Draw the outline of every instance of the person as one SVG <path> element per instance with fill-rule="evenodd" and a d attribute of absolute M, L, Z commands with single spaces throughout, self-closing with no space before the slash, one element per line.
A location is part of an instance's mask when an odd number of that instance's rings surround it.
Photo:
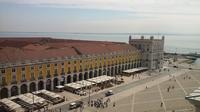
<path fill-rule="evenodd" d="M 163 103 L 162 101 L 160 106 L 163 107 Z"/>
<path fill-rule="evenodd" d="M 114 101 L 113 103 L 113 107 L 117 106 L 116 105 Z"/>

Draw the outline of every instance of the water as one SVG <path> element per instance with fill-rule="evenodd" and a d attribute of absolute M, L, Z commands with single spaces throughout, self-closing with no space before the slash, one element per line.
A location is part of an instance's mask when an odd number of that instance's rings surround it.
<path fill-rule="evenodd" d="M 197 58 L 197 59 L 194 64 L 195 65 L 196 65 L 200 66 L 200 58 Z"/>
<path fill-rule="evenodd" d="M 91 40 L 110 41 L 128 42 L 128 35 L 129 37 L 130 33 L 90 33 L 75 33 L 57 32 L 0 32 L 0 37 L 48 37 L 59 38 L 72 39 Z M 200 53 L 200 44 L 199 46 L 200 40 L 200 35 L 187 35 L 173 34 L 175 35 L 169 34 L 165 34 L 165 51 L 167 52 L 176 53 L 174 52 L 181 53 Z M 154 35 L 152 34 L 137 34 L 132 37 L 134 38 L 139 38 L 140 36 L 141 35 L 147 35 L 145 36 L 149 37 L 149 35 Z M 159 36 L 155 36 L 156 39 Z"/>

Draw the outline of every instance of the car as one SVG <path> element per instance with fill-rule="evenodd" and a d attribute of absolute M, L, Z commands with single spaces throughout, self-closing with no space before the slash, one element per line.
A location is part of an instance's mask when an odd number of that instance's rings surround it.
<path fill-rule="evenodd" d="M 178 66 L 173 66 L 174 68 L 178 68 Z"/>
<path fill-rule="evenodd" d="M 74 102 L 70 103 L 69 108 L 71 110 L 76 109 L 82 106 L 83 104 L 83 102 L 81 101 L 77 101 L 79 102 Z"/>
<path fill-rule="evenodd" d="M 189 70 L 192 70 L 192 68 L 189 68 Z"/>
<path fill-rule="evenodd" d="M 110 90 L 106 92 L 105 94 L 106 98 L 108 96 L 114 95 L 113 91 L 111 90 Z"/>

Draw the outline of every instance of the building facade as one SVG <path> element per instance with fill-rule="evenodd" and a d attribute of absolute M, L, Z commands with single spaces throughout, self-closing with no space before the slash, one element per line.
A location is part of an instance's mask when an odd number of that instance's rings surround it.
<path fill-rule="evenodd" d="M 140 67 L 142 66 L 141 59 L 141 55 L 140 51 L 129 45 L 124 43 L 106 42 L 91 41 L 69 40 L 63 40 L 47 38 L 39 38 L 35 39 L 0 39 L 0 44 L 0 99 L 5 98 L 29 92 L 45 89 L 49 90 L 53 90 L 56 86 L 83 80 L 104 75 L 114 76 L 118 74 L 122 73 L 123 70 Z"/>
<path fill-rule="evenodd" d="M 152 35 L 150 38 L 146 38 L 146 40 L 144 36 L 143 37 L 142 35 L 140 39 L 135 39 L 130 36 L 129 39 L 129 44 L 135 47 L 139 50 L 141 51 L 142 65 L 144 67 L 148 67 L 150 69 L 159 69 L 163 67 L 164 53 L 164 42 L 165 38 L 163 35 L 162 39 L 155 39 Z"/>

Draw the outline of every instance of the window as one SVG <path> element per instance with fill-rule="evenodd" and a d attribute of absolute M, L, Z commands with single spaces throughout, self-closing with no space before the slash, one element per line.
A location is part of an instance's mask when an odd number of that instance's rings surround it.
<path fill-rule="evenodd" d="M 12 72 L 15 72 L 16 71 L 15 68 L 12 68 Z"/>
<path fill-rule="evenodd" d="M 54 65 L 55 66 L 57 66 L 56 62 Z"/>
<path fill-rule="evenodd" d="M 34 66 L 32 64 L 31 69 L 32 70 L 34 70 Z"/>
<path fill-rule="evenodd" d="M 54 71 L 55 75 L 56 74 L 58 73 L 56 68 Z"/>
<path fill-rule="evenodd" d="M 22 79 L 23 81 L 26 80 L 26 77 L 24 73 L 22 75 Z"/>
<path fill-rule="evenodd" d="M 34 73 L 32 71 L 31 75 L 31 79 L 34 79 Z"/>
<path fill-rule="evenodd" d="M 12 75 L 12 80 L 13 82 L 16 81 L 16 75 Z"/>
<path fill-rule="evenodd" d="M 64 68 L 62 68 L 62 73 L 64 73 Z"/>
<path fill-rule="evenodd" d="M 68 63 L 70 66 L 70 61 Z"/>
<path fill-rule="evenodd" d="M 50 64 L 47 64 L 47 67 L 50 67 Z"/>
<path fill-rule="evenodd" d="M 42 65 L 39 65 L 39 69 L 42 69 Z"/>
<path fill-rule="evenodd" d="M 74 64 L 76 64 L 76 61 L 74 61 Z"/>
<path fill-rule="evenodd" d="M 3 75 L 5 73 L 5 69 L 2 69 L 1 72 Z"/>
<path fill-rule="evenodd" d="M 61 63 L 62 66 L 64 66 L 64 63 Z"/>
<path fill-rule="evenodd" d="M 25 67 L 22 67 L 22 71 L 25 71 Z"/>

